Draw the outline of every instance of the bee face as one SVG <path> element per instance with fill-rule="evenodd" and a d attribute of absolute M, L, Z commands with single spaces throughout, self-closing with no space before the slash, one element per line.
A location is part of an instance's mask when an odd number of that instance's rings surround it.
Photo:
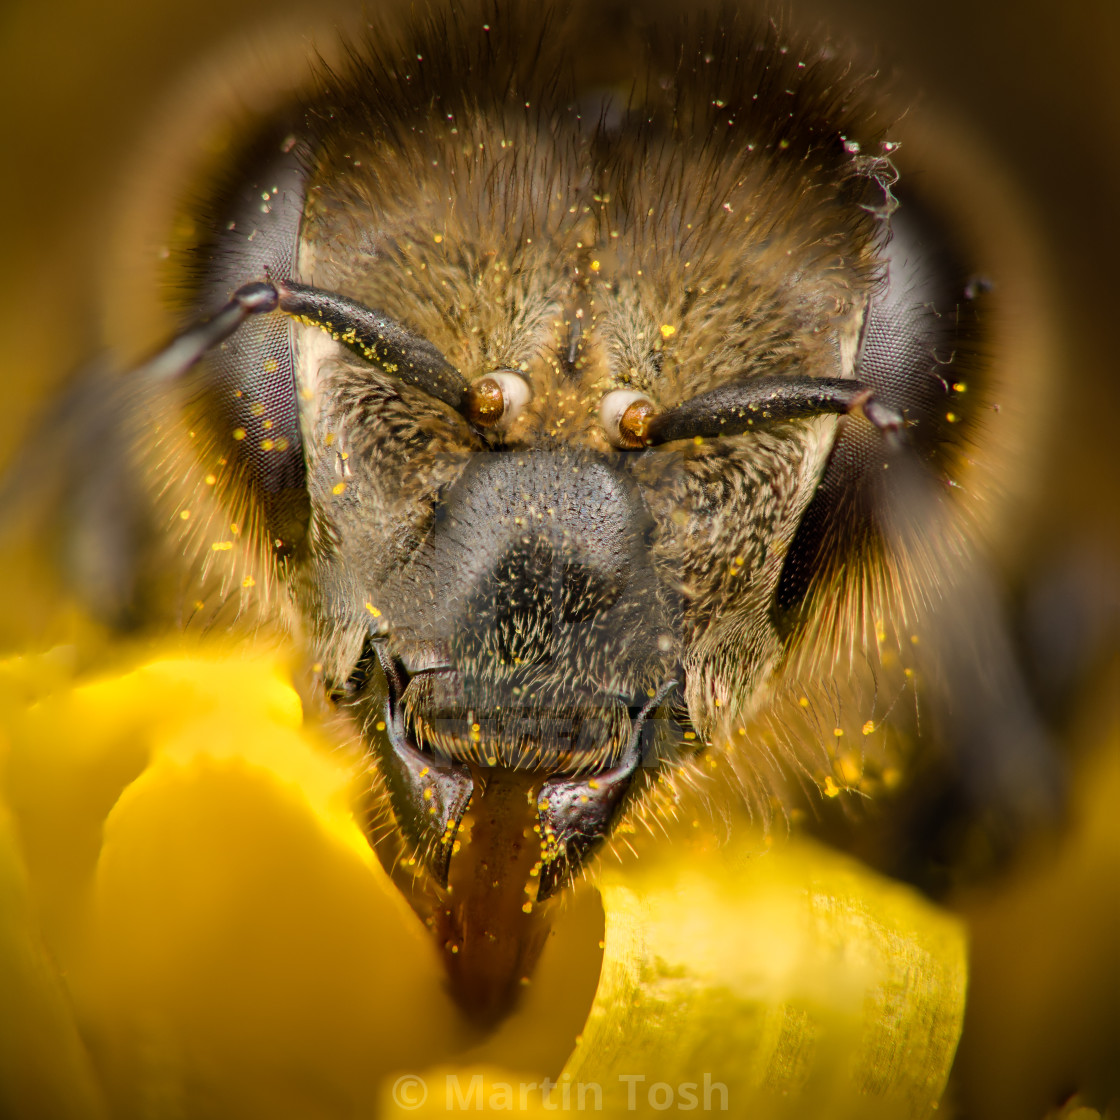
<path fill-rule="evenodd" d="M 899 525 L 902 506 L 933 536 L 961 540 L 952 509 L 927 481 L 954 483 L 989 389 L 981 360 L 983 288 L 895 167 L 890 121 L 834 52 L 725 13 L 640 26 L 620 9 L 572 13 L 433 8 L 417 17 L 378 25 L 347 65 L 309 77 L 306 88 L 252 123 L 191 209 L 190 232 L 174 250 L 189 319 L 234 317 L 169 375 L 163 353 L 133 375 L 181 417 L 155 451 L 170 493 L 212 505 L 237 540 L 199 541 L 216 569 L 229 555 L 258 573 L 240 582 L 289 605 L 326 690 L 370 754 L 370 837 L 443 947 L 458 997 L 480 1019 L 497 1017 L 540 950 L 554 902 L 587 858 L 664 783 L 686 776 L 704 752 L 723 754 L 765 796 L 772 749 L 752 732 L 854 648 L 876 657 L 882 632 L 941 580 L 946 548 L 927 547 L 916 565 Z"/>
<path fill-rule="evenodd" d="M 716 743 L 751 759 L 747 722 L 771 707 L 798 658 L 828 662 L 828 631 L 882 617 L 905 601 L 888 511 L 901 500 L 883 478 L 953 469 L 949 427 L 967 422 L 983 389 L 969 367 L 974 300 L 955 262 L 928 258 L 924 211 L 899 217 L 892 143 L 871 102 L 829 52 L 739 19 L 710 16 L 640 30 L 613 12 L 635 49 L 583 62 L 589 25 L 550 13 L 432 12 L 376 31 L 340 75 L 327 74 L 257 127 L 195 218 L 204 235 L 187 247 L 196 317 L 223 305 L 238 324 L 190 376 L 190 459 L 244 532 L 270 583 L 291 599 L 327 688 L 369 750 L 376 791 L 369 832 L 444 947 L 460 1000 L 481 1019 L 498 1015 L 539 952 L 553 899 L 627 814 Z"/>

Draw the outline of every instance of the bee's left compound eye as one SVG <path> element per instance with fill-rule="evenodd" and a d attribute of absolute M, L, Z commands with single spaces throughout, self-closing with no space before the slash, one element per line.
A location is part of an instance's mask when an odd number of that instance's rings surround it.
<path fill-rule="evenodd" d="M 477 379 L 470 387 L 464 409 L 464 413 L 469 421 L 477 427 L 488 431 L 505 432 L 521 414 L 531 397 L 531 392 L 528 382 L 518 373 L 511 371 L 497 371 Z"/>
<path fill-rule="evenodd" d="M 649 398 L 634 390 L 614 390 L 603 397 L 600 403 L 600 421 L 612 445 L 623 450 L 637 450 L 647 446 L 647 435 L 650 423 L 658 410 Z"/>

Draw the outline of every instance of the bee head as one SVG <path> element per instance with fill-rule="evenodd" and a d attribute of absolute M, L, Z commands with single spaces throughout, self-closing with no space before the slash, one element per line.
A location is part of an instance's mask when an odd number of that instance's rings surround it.
<path fill-rule="evenodd" d="M 188 396 L 196 464 L 225 505 L 247 511 L 248 536 L 273 580 L 290 596 L 329 692 L 363 737 L 379 795 L 368 833 L 436 934 L 462 1002 L 483 1020 L 501 1014 L 541 948 L 553 899 L 653 785 L 762 706 L 821 615 L 845 594 L 862 594 L 883 550 L 883 473 L 899 455 L 940 473 L 952 466 L 953 381 L 947 365 L 967 362 L 968 296 L 953 264 L 924 252 L 927 231 L 918 206 L 898 211 L 891 144 L 872 107 L 832 52 L 735 19 L 702 18 L 657 31 L 601 14 L 634 49 L 581 53 L 590 31 L 550 11 L 501 14 L 471 8 L 377 29 L 349 63 L 261 124 L 196 216 L 206 234 L 191 252 L 195 314 L 218 312 Z"/>

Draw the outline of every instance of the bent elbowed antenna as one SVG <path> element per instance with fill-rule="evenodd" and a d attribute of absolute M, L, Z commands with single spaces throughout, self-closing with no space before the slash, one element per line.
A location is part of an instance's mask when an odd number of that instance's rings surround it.
<path fill-rule="evenodd" d="M 321 328 L 363 360 L 436 398 L 471 420 L 479 415 L 475 386 L 467 382 L 434 345 L 383 314 L 339 294 L 287 281 L 247 283 L 211 318 L 188 328 L 136 372 L 158 381 L 171 381 L 185 374 L 210 350 L 229 338 L 252 316 L 280 311 L 300 321 Z M 684 439 L 731 436 L 803 418 L 860 412 L 894 445 L 906 423 L 900 412 L 876 398 L 870 388 L 858 380 L 795 375 L 749 378 L 699 395 L 664 412 L 644 416 L 637 446 L 651 446 Z"/>

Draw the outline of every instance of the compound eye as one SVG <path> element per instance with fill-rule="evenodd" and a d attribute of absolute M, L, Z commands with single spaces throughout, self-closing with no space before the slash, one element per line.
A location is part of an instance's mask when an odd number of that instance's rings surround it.
<path fill-rule="evenodd" d="M 647 434 L 650 423 L 657 412 L 656 406 L 649 398 L 634 390 L 614 390 L 603 397 L 600 403 L 600 421 L 609 441 L 617 448 L 624 450 L 637 450 L 647 446 Z"/>
<path fill-rule="evenodd" d="M 513 371 L 497 371 L 479 378 L 471 384 L 463 412 L 468 420 L 478 428 L 488 431 L 503 432 L 509 429 L 523 411 L 531 397 L 530 386 L 524 377 Z"/>
<path fill-rule="evenodd" d="M 202 427 L 208 437 L 197 441 L 207 470 L 213 472 L 233 505 L 249 500 L 262 537 L 279 560 L 292 555 L 305 535 L 310 515 L 300 423 L 296 360 L 291 323 L 278 315 L 254 315 L 228 340 L 208 354 L 197 375 L 200 387 L 191 424 Z M 196 255 L 195 315 L 206 314 L 225 303 L 231 292 L 262 278 L 294 279 L 306 196 L 307 143 L 285 118 L 265 124 L 237 153 L 232 168 L 197 205 L 196 226 L 204 233 Z"/>

